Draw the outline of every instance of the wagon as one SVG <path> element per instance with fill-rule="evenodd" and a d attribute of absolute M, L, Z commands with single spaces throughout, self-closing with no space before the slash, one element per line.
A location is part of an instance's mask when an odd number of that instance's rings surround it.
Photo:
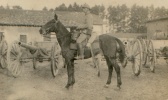
<path fill-rule="evenodd" d="M 157 60 L 159 58 L 163 58 L 167 61 L 165 62 L 168 63 L 168 40 L 164 39 L 151 38 L 153 39 L 148 38 L 144 39 L 145 38 L 137 38 L 133 40 L 128 42 L 127 47 L 126 45 L 127 56 L 129 61 L 132 62 L 132 67 L 134 74 L 138 76 L 140 74 L 142 66 L 143 67 L 150 68 L 151 72 L 153 72 L 154 74 L 156 65 L 158 63 Z"/>
<path fill-rule="evenodd" d="M 19 75 L 21 72 L 24 65 L 24 63 L 31 61 L 32 61 L 33 65 L 33 68 L 36 69 L 38 65 L 37 66 L 37 61 L 41 62 L 46 61 L 50 61 L 51 70 L 52 74 L 54 77 L 56 76 L 58 72 L 58 68 L 57 67 L 60 62 L 62 56 L 61 55 L 60 48 L 57 42 L 36 42 L 36 46 L 34 46 L 21 42 L 16 41 L 9 46 L 7 52 L 8 50 L 6 57 L 7 55 L 7 59 L 6 59 L 8 63 L 6 63 L 6 65 L 8 69 L 12 74 L 15 77 L 19 76 Z"/>
<path fill-rule="evenodd" d="M 134 75 L 138 76 L 140 73 L 140 69 L 142 65 L 142 46 L 140 40 L 136 39 L 132 40 L 128 42 L 127 41 L 127 45 L 125 45 L 126 53 L 128 61 L 132 63 L 132 68 Z"/>
<path fill-rule="evenodd" d="M 7 67 L 7 55 L 8 45 L 6 41 L 7 40 L 2 39 L 0 43 L 0 65 L 2 69 L 3 67 L 3 69 Z"/>

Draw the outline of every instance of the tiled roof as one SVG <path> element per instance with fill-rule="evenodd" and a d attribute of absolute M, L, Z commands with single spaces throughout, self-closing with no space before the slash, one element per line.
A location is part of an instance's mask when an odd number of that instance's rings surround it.
<path fill-rule="evenodd" d="M 150 20 L 149 20 L 145 23 L 156 22 L 157 21 L 168 20 L 168 17 L 161 17 L 163 18 L 158 18 Z"/>
<path fill-rule="evenodd" d="M 54 18 L 54 14 L 56 13 L 57 14 L 60 21 L 67 27 L 74 27 L 83 24 L 84 20 L 84 13 L 80 12 L 75 12 L 59 11 L 53 12 L 45 11 L 29 10 L 6 10 L 0 9 L 0 25 L 6 25 L 23 26 L 36 26 L 38 27 L 43 25 L 50 20 Z M 98 15 L 93 15 L 94 20 L 94 24 L 102 24 L 102 19 L 97 16 Z"/>

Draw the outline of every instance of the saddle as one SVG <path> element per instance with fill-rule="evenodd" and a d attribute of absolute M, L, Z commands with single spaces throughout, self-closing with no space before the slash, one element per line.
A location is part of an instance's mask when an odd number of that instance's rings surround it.
<path fill-rule="evenodd" d="M 87 42 L 87 35 L 76 31 L 77 32 L 73 32 L 71 38 L 72 42 L 71 40 L 70 47 L 70 49 L 77 50 L 78 48 L 78 44 L 86 44 Z"/>

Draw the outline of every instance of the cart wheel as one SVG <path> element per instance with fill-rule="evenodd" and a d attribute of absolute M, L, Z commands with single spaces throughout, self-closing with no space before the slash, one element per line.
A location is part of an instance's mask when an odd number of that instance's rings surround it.
<path fill-rule="evenodd" d="M 1 40 L 0 49 L 0 56 L 1 54 L 0 59 L 1 67 L 4 68 L 8 67 L 7 66 L 7 52 L 8 46 L 6 41 L 4 39 L 2 42 Z"/>
<path fill-rule="evenodd" d="M 141 39 L 140 42 L 141 42 L 142 50 L 142 65 L 145 65 L 146 64 L 147 54 L 147 48 L 146 41 L 143 39 Z"/>
<path fill-rule="evenodd" d="M 0 60 L 1 66 L 3 69 L 7 67 L 7 60 L 5 56 L 1 56 L 1 62 Z"/>
<path fill-rule="evenodd" d="M 139 40 L 135 40 L 132 44 L 131 51 L 130 52 L 131 54 L 129 58 L 132 63 L 132 65 L 133 73 L 137 76 L 140 74 L 141 70 L 140 69 L 142 65 L 142 49 L 141 44 Z"/>
<path fill-rule="evenodd" d="M 51 64 L 51 68 L 53 77 L 55 77 L 58 73 L 58 71 L 55 59 L 53 58 L 52 57 Z"/>
<path fill-rule="evenodd" d="M 166 59 L 166 63 L 168 64 L 168 59 Z"/>
<path fill-rule="evenodd" d="M 155 72 L 156 58 L 156 54 L 153 44 L 152 40 L 148 40 L 147 43 L 147 59 L 146 63 L 147 61 L 147 66 L 149 66 L 151 70 L 151 72 Z"/>
<path fill-rule="evenodd" d="M 22 54 L 20 48 L 20 47 L 17 43 L 13 43 L 9 50 L 8 51 L 7 58 L 8 56 L 7 62 L 8 60 L 8 69 L 12 74 L 14 77 L 18 77 L 22 70 L 21 56 Z"/>
<path fill-rule="evenodd" d="M 55 54 L 56 50 L 56 45 L 53 45 L 51 51 L 51 69 L 53 77 L 55 77 L 58 73 L 58 67 L 57 69 L 58 63 L 58 58 L 56 58 L 56 52 Z"/>

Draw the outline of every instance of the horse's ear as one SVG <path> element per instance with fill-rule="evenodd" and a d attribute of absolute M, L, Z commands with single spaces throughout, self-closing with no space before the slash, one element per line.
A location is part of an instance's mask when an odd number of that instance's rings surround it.
<path fill-rule="evenodd" d="M 54 17 L 55 20 L 59 19 L 58 18 L 57 14 L 55 14 Z"/>

